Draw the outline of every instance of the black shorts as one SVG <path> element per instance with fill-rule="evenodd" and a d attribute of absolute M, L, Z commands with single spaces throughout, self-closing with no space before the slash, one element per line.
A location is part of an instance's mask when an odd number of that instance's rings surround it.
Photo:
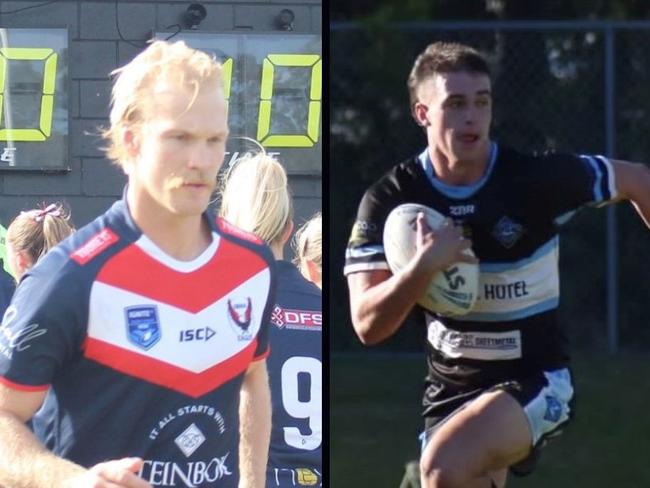
<path fill-rule="evenodd" d="M 425 420 L 425 430 L 420 436 L 422 452 L 438 428 L 454 415 L 463 409 L 481 394 L 496 390 L 504 390 L 517 400 L 524 412 L 530 426 L 532 439 L 531 452 L 527 458 L 509 467 L 512 473 L 519 476 L 529 475 L 534 469 L 541 449 L 550 438 L 560 435 L 563 429 L 571 419 L 573 414 L 573 388 L 569 369 L 541 372 L 537 375 L 517 380 L 509 381 L 453 395 L 448 395 L 444 398 L 436 398 L 436 403 Z"/>

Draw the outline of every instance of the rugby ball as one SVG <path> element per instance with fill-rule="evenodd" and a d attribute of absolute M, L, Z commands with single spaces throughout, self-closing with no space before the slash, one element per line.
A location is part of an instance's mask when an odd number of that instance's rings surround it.
<path fill-rule="evenodd" d="M 435 274 L 424 295 L 416 302 L 426 309 L 444 316 L 456 316 L 465 314 L 471 311 L 477 299 L 479 278 L 479 265 L 475 264 L 457 262 L 446 269 Z M 385 223 L 383 235 L 384 248 L 387 261 L 391 271 L 395 273 L 405 267 L 412 258 L 416 250 L 416 218 L 420 212 L 424 214 L 431 229 L 436 230 L 444 223 L 445 217 L 433 209 L 423 205 L 411 203 L 406 203 L 399 206 L 392 210 Z M 466 253 L 473 256 L 473 252 L 469 248 Z"/>

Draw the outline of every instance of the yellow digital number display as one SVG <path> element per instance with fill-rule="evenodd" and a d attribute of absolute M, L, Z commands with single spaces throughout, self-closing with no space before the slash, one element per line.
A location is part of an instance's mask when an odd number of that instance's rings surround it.
<path fill-rule="evenodd" d="M 54 106 L 54 98 L 56 86 L 56 74 L 58 55 L 52 48 L 0 48 L 0 123 L 2 123 L 3 114 L 6 113 L 4 104 L 9 102 L 9 97 L 4 94 L 8 83 L 8 61 L 44 61 L 39 123 L 39 129 L 23 128 L 10 128 L 0 129 L 0 141 L 35 142 L 45 141 L 51 134 Z M 5 125 L 10 125 L 5 121 Z"/>
<path fill-rule="evenodd" d="M 322 61 L 319 55 L 293 54 L 271 54 L 263 61 L 260 96 L 260 103 L 257 134 L 257 139 L 264 147 L 311 147 L 318 141 L 322 88 Z M 269 135 L 272 115 L 272 102 L 274 83 L 274 72 L 276 66 L 293 67 L 310 67 L 311 69 L 306 135 L 282 134 Z"/>
<path fill-rule="evenodd" d="M 284 164 L 290 174 L 314 175 L 320 173 L 322 167 L 321 130 L 323 82 L 322 39 L 318 34 L 256 33 L 228 33 L 182 32 L 172 36 L 171 40 L 182 40 L 191 46 L 213 55 L 221 63 L 224 94 L 228 104 L 228 120 L 230 135 L 226 152 L 226 164 L 230 164 L 246 152 L 259 150 L 251 142 L 252 138 Z M 156 33 L 156 38 L 165 39 L 170 38 L 170 33 Z"/>
<path fill-rule="evenodd" d="M 319 55 L 295 54 L 270 54 L 263 60 L 260 84 L 260 91 L 259 110 L 256 139 L 265 147 L 312 147 L 319 139 L 320 119 L 322 92 L 322 60 Z M 275 67 L 290 67 L 311 68 L 306 134 L 270 134 Z M 231 92 L 233 69 L 233 58 L 228 58 L 222 62 L 222 73 L 224 81 L 224 92 L 226 100 L 229 101 Z"/>

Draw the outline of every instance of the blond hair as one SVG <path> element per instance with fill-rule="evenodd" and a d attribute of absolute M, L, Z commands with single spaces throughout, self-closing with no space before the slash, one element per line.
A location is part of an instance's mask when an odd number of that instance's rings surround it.
<path fill-rule="evenodd" d="M 49 250 L 74 232 L 74 228 L 69 221 L 69 212 L 59 202 L 48 205 L 42 204 L 39 208 L 21 212 L 11 223 L 7 229 L 6 240 L 15 252 L 26 252 L 34 264 L 49 251 Z"/>
<path fill-rule="evenodd" d="M 294 237 L 294 248 L 296 256 L 294 262 L 300 269 L 303 273 L 306 268 L 306 262 L 309 261 L 317 265 L 318 269 L 322 271 L 322 215 L 318 211 L 315 215 L 299 228 Z"/>
<path fill-rule="evenodd" d="M 108 147 L 104 148 L 108 157 L 121 167 L 127 159 L 127 153 L 122 141 L 123 129 L 138 129 L 148 118 L 147 102 L 155 103 L 151 90 L 153 85 L 163 80 L 184 88 L 191 88 L 194 92 L 188 108 L 190 108 L 201 88 L 212 82 L 222 89 L 222 79 L 221 66 L 214 58 L 203 52 L 190 48 L 182 41 L 171 43 L 164 41 L 155 41 L 126 65 L 113 71 L 110 75 L 117 75 L 112 91 L 110 119 L 110 128 L 102 132 L 102 137 L 108 141 Z"/>
<path fill-rule="evenodd" d="M 293 217 L 292 198 L 289 190 L 287 174 L 281 164 L 274 158 L 264 153 L 245 156 L 236 162 L 225 175 L 221 187 L 221 203 L 220 214 L 223 218 L 242 229 L 253 233 L 269 244 L 279 242 Z"/>

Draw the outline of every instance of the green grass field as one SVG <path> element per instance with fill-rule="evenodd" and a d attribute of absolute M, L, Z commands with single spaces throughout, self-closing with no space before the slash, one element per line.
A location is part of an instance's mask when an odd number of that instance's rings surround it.
<path fill-rule="evenodd" d="M 547 445 L 535 474 L 526 478 L 511 478 L 507 488 L 625 488 L 650 488 L 650 355 L 619 355 L 611 357 L 603 353 L 576 353 L 573 362 L 574 378 L 577 393 L 576 416 L 564 435 Z M 331 486 L 338 488 L 398 488 L 404 472 L 404 463 L 418 456 L 417 436 L 420 431 L 420 391 L 425 365 L 423 355 L 395 355 L 366 353 L 355 355 L 332 355 L 331 363 Z"/>

